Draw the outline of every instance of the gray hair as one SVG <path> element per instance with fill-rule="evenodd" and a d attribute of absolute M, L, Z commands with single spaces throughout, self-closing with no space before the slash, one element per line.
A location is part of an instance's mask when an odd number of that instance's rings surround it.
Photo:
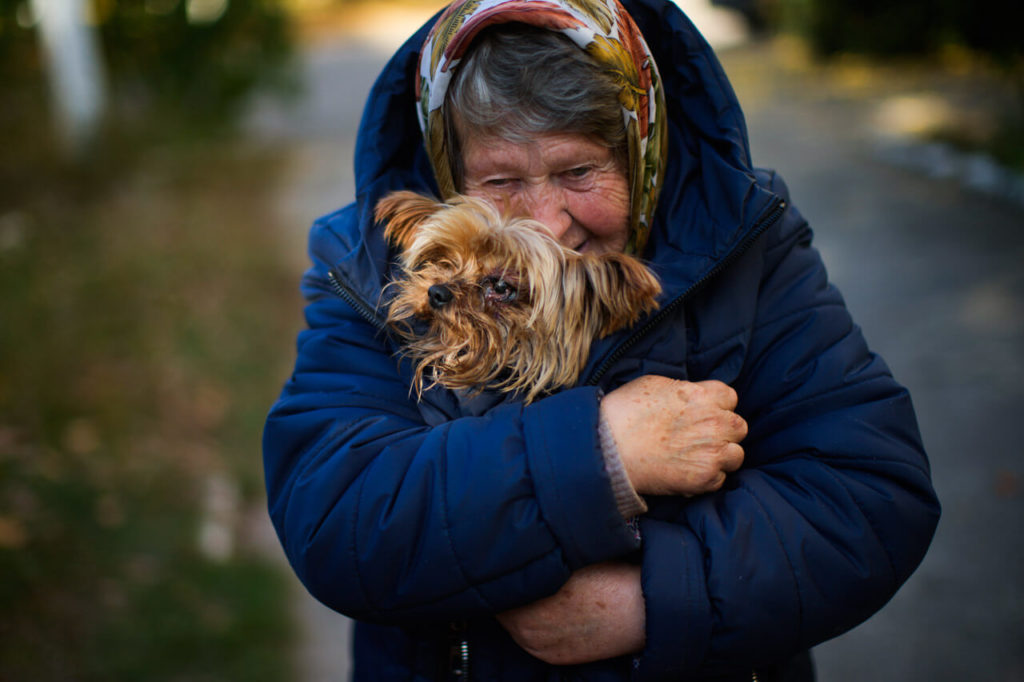
<path fill-rule="evenodd" d="M 627 168 L 628 148 L 622 108 L 618 98 L 621 87 L 613 76 L 600 66 L 566 36 L 554 31 L 517 23 L 508 23 L 482 31 L 460 63 L 447 93 L 445 128 L 450 165 L 455 186 L 462 189 L 464 171 L 460 138 L 475 135 L 495 136 L 513 142 L 529 141 L 542 134 L 563 133 L 581 134 L 611 149 L 623 168 Z"/>

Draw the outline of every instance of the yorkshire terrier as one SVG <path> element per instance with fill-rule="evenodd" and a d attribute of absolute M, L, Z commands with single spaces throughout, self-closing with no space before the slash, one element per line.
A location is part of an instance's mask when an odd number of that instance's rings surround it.
<path fill-rule="evenodd" d="M 385 224 L 385 237 L 400 249 L 401 274 L 389 285 L 398 288 L 389 304 L 387 319 L 404 343 L 404 352 L 415 361 L 414 389 L 418 397 L 430 385 L 474 391 L 488 389 L 521 394 L 526 404 L 556 389 L 574 385 L 587 360 L 592 341 L 633 323 L 643 314 L 657 308 L 656 298 L 662 288 L 653 274 L 638 259 L 621 253 L 594 255 L 578 253 L 563 246 L 537 221 L 502 213 L 485 201 L 461 195 L 444 204 L 411 192 L 393 192 L 376 204 L 375 219 Z"/>

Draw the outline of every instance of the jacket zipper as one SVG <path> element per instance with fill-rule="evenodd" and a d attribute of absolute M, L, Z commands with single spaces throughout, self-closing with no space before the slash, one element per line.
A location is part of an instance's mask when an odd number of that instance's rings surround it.
<path fill-rule="evenodd" d="M 457 677 L 461 680 L 469 680 L 469 647 L 468 640 L 464 637 L 459 645 L 460 665 L 454 672 Z"/>
<path fill-rule="evenodd" d="M 658 311 L 647 323 L 628 338 L 594 371 L 585 383 L 589 385 L 596 385 L 606 372 L 630 349 L 693 294 L 747 251 L 762 234 L 780 218 L 786 207 L 786 202 L 780 198 L 776 200 L 743 241 L 722 260 L 689 287 L 684 292 Z"/>
<path fill-rule="evenodd" d="M 384 318 L 374 309 L 367 304 L 354 292 L 339 280 L 333 269 L 328 272 L 328 278 L 335 293 L 341 298 L 348 303 L 365 319 L 379 329 L 385 330 L 387 326 Z"/>
<path fill-rule="evenodd" d="M 470 658 L 468 638 L 468 628 L 466 622 L 451 622 L 449 628 L 449 669 L 454 679 L 460 682 L 469 681 L 469 666 Z"/>

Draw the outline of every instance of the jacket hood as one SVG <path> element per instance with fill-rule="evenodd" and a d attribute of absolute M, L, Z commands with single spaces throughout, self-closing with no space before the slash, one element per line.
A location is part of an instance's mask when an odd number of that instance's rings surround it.
<path fill-rule="evenodd" d="M 656 62 L 664 88 L 667 128 L 664 179 L 644 256 L 662 281 L 665 300 L 671 300 L 697 282 L 749 234 L 780 200 L 757 184 L 751 164 L 745 120 L 736 97 L 711 47 L 677 6 L 667 0 L 623 0 L 623 4 L 643 34 Z M 391 190 L 404 189 L 442 196 L 421 132 L 416 97 L 419 68 L 419 54 L 440 12 L 412 36 L 389 61 L 370 92 L 360 126 L 355 153 L 357 234 L 340 235 L 350 250 L 336 268 L 351 289 L 369 302 L 377 302 L 388 273 L 389 256 L 382 229 L 372 221 L 375 202 Z"/>

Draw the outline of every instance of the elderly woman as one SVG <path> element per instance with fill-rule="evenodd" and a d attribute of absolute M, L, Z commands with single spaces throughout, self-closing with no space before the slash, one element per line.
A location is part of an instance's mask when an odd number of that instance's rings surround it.
<path fill-rule="evenodd" d="M 923 558 L 939 512 L 908 394 L 864 343 L 810 244 L 810 233 L 776 175 L 751 168 L 742 113 L 712 52 L 679 9 L 661 0 L 469 0 L 456 3 L 409 40 L 388 64 L 369 97 L 356 151 L 357 201 L 315 223 L 311 236 L 312 267 L 303 281 L 309 329 L 300 334 L 295 372 L 267 420 L 264 445 L 270 512 L 292 565 L 312 595 L 355 620 L 355 680 L 814 679 L 808 649 L 862 622 L 890 598 Z M 628 329 L 596 342 L 578 386 L 526 405 L 515 399 L 481 401 L 437 387 L 411 397 L 412 368 L 399 356 L 378 309 L 394 258 L 372 218 L 376 201 L 395 188 L 447 196 L 460 192 L 528 211 L 569 248 L 593 252 L 630 251 L 647 259 L 664 286 L 660 310 Z"/>

